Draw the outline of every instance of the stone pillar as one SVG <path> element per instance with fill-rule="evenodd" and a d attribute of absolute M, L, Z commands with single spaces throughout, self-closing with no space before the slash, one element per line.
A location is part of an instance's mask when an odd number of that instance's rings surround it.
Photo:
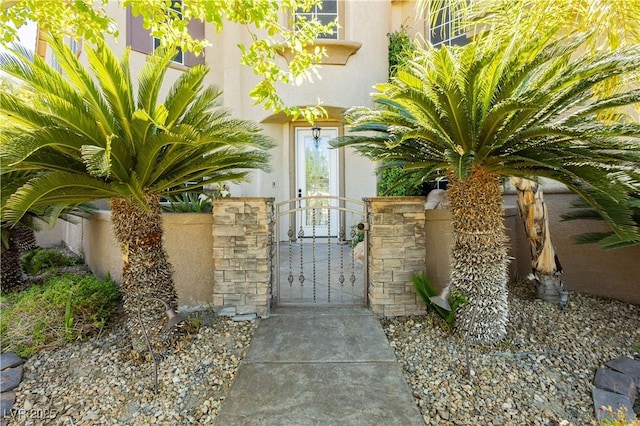
<path fill-rule="evenodd" d="M 426 307 L 413 288 L 412 276 L 425 270 L 426 241 L 425 236 L 425 197 L 376 197 L 365 199 L 370 230 L 368 239 L 369 245 L 368 265 L 369 271 L 369 287 L 368 291 L 369 305 L 374 313 L 385 316 L 397 316 L 417 314 L 424 314 Z"/>
<path fill-rule="evenodd" d="M 271 249 L 273 206 L 274 198 L 247 197 L 217 198 L 213 204 L 213 257 L 214 261 L 213 298 L 214 308 L 217 312 L 225 315 L 246 314 L 254 313 L 261 317 L 267 315 L 269 311 L 271 272 Z"/>

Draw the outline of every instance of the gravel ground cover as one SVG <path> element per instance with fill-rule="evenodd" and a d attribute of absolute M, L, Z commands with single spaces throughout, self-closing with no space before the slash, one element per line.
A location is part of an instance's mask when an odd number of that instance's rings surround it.
<path fill-rule="evenodd" d="M 156 424 L 167 425 L 212 424 L 219 407 L 233 380 L 240 361 L 244 356 L 256 327 L 256 322 L 235 322 L 223 316 L 204 321 L 197 334 L 182 337 L 175 352 L 166 356 L 159 362 L 158 379 L 158 396 L 153 393 L 153 363 L 134 360 L 124 352 L 124 335 L 121 327 L 116 327 L 108 334 L 56 350 L 45 350 L 27 360 L 24 366 L 24 375 L 14 404 L 15 413 L 9 425 L 137 425 Z"/>
<path fill-rule="evenodd" d="M 467 376 L 465 342 L 450 332 L 436 314 L 382 320 L 383 327 L 400 363 L 427 425 L 596 425 L 591 393 L 595 372 L 600 365 L 619 356 L 640 356 L 640 306 L 578 294 L 571 293 L 569 306 L 562 312 L 557 306 L 535 299 L 531 285 L 517 283 L 510 286 L 510 320 L 507 339 L 497 346 L 470 346 L 471 379 Z"/>
<path fill-rule="evenodd" d="M 572 293 L 569 306 L 563 312 L 553 305 L 535 299 L 530 286 L 519 282 L 510 288 L 510 323 L 506 342 L 490 347 L 470 346 L 471 379 L 466 375 L 465 342 L 451 333 L 436 314 L 380 320 L 427 425 L 596 425 L 591 397 L 591 386 L 596 369 L 606 361 L 621 356 L 640 356 L 640 306 Z M 55 350 L 46 350 L 27 360 L 14 409 L 26 410 L 11 419 L 10 425 L 133 425 L 156 424 L 168 425 L 211 424 L 245 354 L 256 327 L 257 322 L 234 322 L 227 318 L 211 317 L 204 320 L 198 333 L 182 338 L 176 352 L 165 357 L 159 364 L 159 395 L 153 395 L 153 363 L 132 360 L 124 351 L 124 335 L 120 327 L 91 340 Z"/>

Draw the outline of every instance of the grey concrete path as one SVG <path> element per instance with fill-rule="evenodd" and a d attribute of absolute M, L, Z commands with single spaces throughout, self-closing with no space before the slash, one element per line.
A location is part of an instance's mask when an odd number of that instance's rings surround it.
<path fill-rule="evenodd" d="M 370 311 L 364 308 L 343 307 L 333 308 L 289 308 L 276 309 L 271 317 L 261 320 L 246 357 L 240 366 L 235 380 L 216 418 L 215 424 L 220 426 L 251 425 L 303 426 L 308 425 L 373 425 L 398 426 L 425 425 L 422 417 L 414 403 L 410 390 L 379 323 Z"/>

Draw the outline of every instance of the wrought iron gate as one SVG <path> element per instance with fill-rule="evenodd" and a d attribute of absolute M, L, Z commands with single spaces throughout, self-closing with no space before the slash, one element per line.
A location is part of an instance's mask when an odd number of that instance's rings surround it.
<path fill-rule="evenodd" d="M 367 305 L 367 231 L 365 205 L 361 201 L 335 196 L 307 196 L 276 203 L 274 215 L 274 235 L 272 271 L 272 293 L 276 303 L 282 305 Z"/>

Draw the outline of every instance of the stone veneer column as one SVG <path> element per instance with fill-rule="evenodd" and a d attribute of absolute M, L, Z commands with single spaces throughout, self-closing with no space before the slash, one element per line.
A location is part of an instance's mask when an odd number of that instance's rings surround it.
<path fill-rule="evenodd" d="M 377 197 L 365 199 L 370 228 L 369 233 L 369 254 L 368 258 L 369 278 L 368 294 L 370 307 L 374 313 L 385 316 L 399 316 L 425 313 L 425 305 L 416 294 L 412 282 L 412 276 L 425 270 L 426 245 L 425 230 L 425 197 Z"/>
<path fill-rule="evenodd" d="M 249 197 L 217 198 L 213 204 L 213 256 L 214 262 L 213 297 L 214 309 L 227 315 L 256 313 L 260 317 L 267 315 L 269 310 L 269 288 L 271 277 L 271 242 L 272 234 L 271 223 L 273 215 L 273 198 Z"/>

